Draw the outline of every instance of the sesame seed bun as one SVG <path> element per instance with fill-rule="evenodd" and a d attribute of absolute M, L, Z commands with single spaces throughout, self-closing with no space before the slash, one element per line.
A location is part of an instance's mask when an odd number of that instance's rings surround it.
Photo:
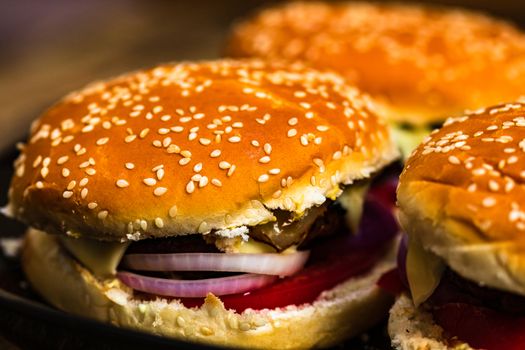
<path fill-rule="evenodd" d="M 525 257 L 523 253 L 525 245 L 525 189 L 523 185 L 525 177 L 525 105 L 519 102 L 499 105 L 447 120 L 442 128 L 433 132 L 413 153 L 406 163 L 398 188 L 398 199 L 401 223 L 410 236 L 417 238 L 425 249 L 441 257 L 446 264 L 460 275 L 477 283 L 502 290 L 525 295 Z"/>
<path fill-rule="evenodd" d="M 525 35 L 508 23 L 471 11 L 414 5 L 386 4 L 372 4 L 356 2 L 341 3 L 300 2 L 273 7 L 263 10 L 235 26 L 228 42 L 226 52 L 233 57 L 254 57 L 300 59 L 307 61 L 319 68 L 329 68 L 341 73 L 352 83 L 373 96 L 382 106 L 382 114 L 391 121 L 402 122 L 418 125 L 443 121 L 446 117 L 460 114 L 465 109 L 471 109 L 516 99 L 523 93 L 522 82 L 525 77 Z"/>
<path fill-rule="evenodd" d="M 401 295 L 396 301 L 390 311 L 390 315 L 388 325 L 388 332 L 392 341 L 392 347 L 397 350 L 475 350 L 465 343 L 461 343 L 458 339 L 455 339 L 455 344 L 451 347 L 447 345 L 447 338 L 442 328 L 434 322 L 433 318 L 430 312 L 415 307 L 411 299 L 405 295 Z"/>
<path fill-rule="evenodd" d="M 57 237 L 31 229 L 26 236 L 22 252 L 23 268 L 30 282 L 44 298 L 60 309 L 83 316 L 90 317 L 119 326 L 145 331 L 164 336 L 231 347 L 278 349 L 306 349 L 332 346 L 351 336 L 356 335 L 382 320 L 392 302 L 391 296 L 382 291 L 375 283 L 382 274 L 394 265 L 394 250 L 365 275 L 352 278 L 323 293 L 311 304 L 274 309 L 254 310 L 248 309 L 241 313 L 225 309 L 220 299 L 210 294 L 200 308 L 186 308 L 177 300 L 156 299 L 142 300 L 134 297 L 131 290 L 114 278 L 98 279 L 78 263 L 58 244 Z"/>
<path fill-rule="evenodd" d="M 16 172 L 11 185 L 8 212 L 30 225 L 52 233 L 89 236 L 106 240 L 124 240 L 198 233 L 206 234 L 212 230 L 264 223 L 274 220 L 272 209 L 282 209 L 301 214 L 307 209 L 341 193 L 340 186 L 368 177 L 396 158 L 397 153 L 385 125 L 374 115 L 369 99 L 345 84 L 342 78 L 334 74 L 320 72 L 301 65 L 275 62 L 223 60 L 197 63 L 168 64 L 132 73 L 104 82 L 95 83 L 66 97 L 48 110 L 34 123 L 29 140 L 15 164 Z"/>

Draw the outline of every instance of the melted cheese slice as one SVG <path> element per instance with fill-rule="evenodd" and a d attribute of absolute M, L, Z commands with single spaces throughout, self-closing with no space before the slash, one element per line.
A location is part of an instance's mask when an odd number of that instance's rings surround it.
<path fill-rule="evenodd" d="M 337 200 L 346 211 L 346 216 L 345 216 L 348 226 L 354 234 L 357 233 L 358 228 L 363 212 L 364 199 L 370 185 L 370 181 L 360 181 L 345 188 L 343 192 Z"/>
<path fill-rule="evenodd" d="M 100 241 L 89 239 L 65 237 L 61 236 L 60 240 L 64 247 L 78 260 L 87 268 L 97 276 L 101 276 L 116 275 L 116 269 L 122 258 L 129 243 L 107 242 Z"/>
<path fill-rule="evenodd" d="M 406 269 L 407 277 L 414 304 L 418 306 L 430 297 L 439 284 L 445 267 L 445 265 L 441 258 L 429 251 L 425 250 L 417 239 L 409 238 L 408 253 L 406 263 Z"/>

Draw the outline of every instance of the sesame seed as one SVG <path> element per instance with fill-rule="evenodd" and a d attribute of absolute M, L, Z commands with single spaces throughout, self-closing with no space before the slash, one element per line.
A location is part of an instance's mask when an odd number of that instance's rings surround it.
<path fill-rule="evenodd" d="M 257 181 L 260 183 L 263 183 L 268 181 L 269 179 L 269 175 L 267 174 L 263 174 L 261 175 L 260 175 Z"/>
<path fill-rule="evenodd" d="M 310 111 L 309 111 L 305 113 L 305 118 L 310 119 L 312 119 L 314 117 L 314 113 Z"/>
<path fill-rule="evenodd" d="M 90 124 L 82 128 L 81 132 L 83 133 L 87 133 L 93 131 L 94 129 L 94 125 Z"/>
<path fill-rule="evenodd" d="M 68 177 L 70 174 L 70 170 L 67 168 L 63 168 L 62 171 L 62 176 L 64 177 Z"/>
<path fill-rule="evenodd" d="M 73 192 L 71 191 L 67 191 L 67 190 L 63 192 L 63 198 L 69 199 L 70 198 L 73 196 Z"/>
<path fill-rule="evenodd" d="M 165 172 L 163 168 L 159 168 L 156 172 L 156 175 L 159 181 L 162 180 L 165 174 Z"/>
<path fill-rule="evenodd" d="M 448 161 L 452 164 L 459 165 L 461 163 L 460 159 L 455 156 L 452 155 L 448 157 Z"/>
<path fill-rule="evenodd" d="M 205 176 L 203 176 L 199 181 L 199 186 L 200 188 L 205 187 L 208 183 L 208 178 Z"/>
<path fill-rule="evenodd" d="M 179 164 L 182 166 L 187 165 L 191 160 L 191 158 L 184 157 L 186 158 L 182 158 L 179 160 Z"/>
<path fill-rule="evenodd" d="M 225 161 L 221 161 L 219 164 L 219 168 L 222 169 L 228 169 L 232 166 L 231 165 L 229 162 Z"/>
<path fill-rule="evenodd" d="M 128 162 L 126 163 L 125 164 L 126 169 L 131 170 L 135 168 L 135 167 L 134 163 Z"/>
<path fill-rule="evenodd" d="M 58 165 L 62 165 L 66 163 L 69 159 L 69 157 L 67 156 L 63 156 L 57 159 L 57 163 Z"/>
<path fill-rule="evenodd" d="M 229 138 L 228 137 L 228 141 L 232 143 L 237 143 L 241 141 L 241 138 L 238 136 L 233 136 Z"/>
<path fill-rule="evenodd" d="M 81 198 L 84 199 L 86 198 L 88 194 L 88 190 L 87 188 L 83 188 L 81 191 Z"/>
<path fill-rule="evenodd" d="M 261 163 L 265 164 L 270 162 L 271 158 L 268 156 L 264 156 L 260 158 L 259 161 Z"/>
<path fill-rule="evenodd" d="M 116 181 L 116 183 L 117 187 L 122 188 L 128 187 L 129 185 L 128 181 L 127 181 L 123 179 L 120 179 Z"/>
<path fill-rule="evenodd" d="M 203 167 L 202 163 L 198 162 L 200 163 L 195 164 L 194 168 L 193 166 L 193 171 L 198 173 L 199 172 L 201 171 Z"/>
<path fill-rule="evenodd" d="M 206 138 L 200 138 L 199 141 L 202 145 L 207 145 L 211 144 L 212 141 L 210 139 Z"/>
<path fill-rule="evenodd" d="M 269 155 L 270 155 L 272 150 L 272 146 L 268 143 L 264 144 L 264 152 Z"/>
<path fill-rule="evenodd" d="M 252 140 L 251 143 L 251 145 L 255 147 L 259 147 L 260 144 L 259 143 L 257 140 Z"/>
<path fill-rule="evenodd" d="M 76 181 L 72 180 L 72 182 L 71 180 L 67 186 L 67 190 L 71 190 L 74 189 L 75 185 L 76 187 Z"/>
<path fill-rule="evenodd" d="M 190 194 L 194 192 L 195 188 L 195 185 L 193 181 L 189 181 L 186 186 L 186 192 Z"/>
<path fill-rule="evenodd" d="M 297 125 L 298 121 L 299 120 L 295 117 L 293 117 L 288 120 L 288 125 L 293 126 Z"/>
<path fill-rule="evenodd" d="M 40 172 L 40 173 L 42 177 L 42 178 L 46 178 L 49 173 L 49 169 L 47 167 L 43 167 Z"/>
<path fill-rule="evenodd" d="M 158 218 L 155 218 L 155 224 L 158 228 L 162 228 L 164 227 L 164 223 L 162 219 L 160 217 L 156 217 Z"/>
<path fill-rule="evenodd" d="M 177 207 L 178 206 L 174 205 L 169 209 L 168 213 L 171 218 L 174 218 L 177 214 Z"/>
<path fill-rule="evenodd" d="M 144 184 L 146 184 L 148 186 L 155 186 L 157 182 L 157 180 L 153 178 L 146 178 L 144 179 L 143 180 Z"/>
<path fill-rule="evenodd" d="M 272 175 L 276 175 L 280 173 L 281 170 L 278 168 L 275 168 L 271 169 L 267 172 Z"/>
<path fill-rule="evenodd" d="M 301 145 L 306 146 L 309 144 L 308 138 L 306 134 L 302 134 L 304 135 L 301 135 L 300 140 Z"/>
<path fill-rule="evenodd" d="M 97 215 L 99 219 L 103 220 L 108 217 L 108 212 L 107 210 L 104 210 L 100 211 Z"/>
<path fill-rule="evenodd" d="M 218 187 L 221 187 L 222 186 L 222 182 L 219 179 L 213 178 L 211 181 L 212 184 Z"/>
<path fill-rule="evenodd" d="M 45 186 L 44 185 L 43 182 L 39 181 L 38 180 L 35 184 L 36 188 L 41 189 Z"/>
<path fill-rule="evenodd" d="M 293 129 L 289 129 L 287 133 L 288 138 L 289 137 L 293 137 L 297 135 L 297 130 L 292 128 Z"/>
<path fill-rule="evenodd" d="M 496 204 L 496 200 L 492 197 L 487 197 L 483 199 L 482 204 L 485 207 L 491 207 L 495 205 Z"/>
<path fill-rule="evenodd" d="M 325 168 L 323 160 L 319 158 L 314 158 L 313 160 L 314 164 L 318 166 L 321 173 L 323 173 L 325 170 Z"/>
<path fill-rule="evenodd" d="M 129 135 L 124 138 L 126 139 L 124 139 L 126 143 L 130 143 L 135 140 L 137 136 L 133 134 L 134 135 Z"/>
<path fill-rule="evenodd" d="M 88 204 L 88 208 L 91 210 L 95 209 L 98 205 L 96 202 L 91 202 L 89 203 Z"/>
<path fill-rule="evenodd" d="M 101 145 L 105 145 L 109 140 L 109 137 L 103 137 L 105 138 L 100 138 L 96 141 L 96 145 L 101 146 Z"/>
<path fill-rule="evenodd" d="M 191 152 L 187 150 L 183 150 L 182 152 L 181 150 L 181 155 L 184 157 L 191 158 L 192 154 Z"/>
<path fill-rule="evenodd" d="M 35 168 L 39 166 L 42 160 L 42 156 L 40 154 L 35 160 L 33 163 L 33 168 Z"/>
<path fill-rule="evenodd" d="M 232 176 L 235 170 L 236 170 L 236 166 L 234 165 L 232 165 L 228 170 L 227 175 L 228 177 Z"/>
<path fill-rule="evenodd" d="M 85 177 L 81 179 L 79 183 L 79 186 L 82 187 L 86 186 L 89 180 L 87 179 L 89 178 L 85 178 Z"/>
<path fill-rule="evenodd" d="M 159 187 L 155 188 L 153 192 L 155 196 L 158 196 L 159 197 L 163 195 L 167 192 L 167 188 L 163 187 Z"/>
<path fill-rule="evenodd" d="M 329 130 L 329 127 L 325 125 L 319 125 L 315 128 L 319 131 L 322 132 L 324 132 Z"/>
<path fill-rule="evenodd" d="M 210 154 L 210 157 L 215 158 L 220 156 L 221 155 L 221 151 L 218 149 L 213 150 Z"/>
<path fill-rule="evenodd" d="M 162 143 L 163 147 L 167 148 L 171 143 L 172 139 L 169 137 L 167 137 L 163 139 Z"/>
<path fill-rule="evenodd" d="M 499 186 L 498 182 L 497 182 L 494 180 L 490 180 L 488 184 L 488 186 L 490 190 L 495 192 L 499 190 L 500 186 Z"/>

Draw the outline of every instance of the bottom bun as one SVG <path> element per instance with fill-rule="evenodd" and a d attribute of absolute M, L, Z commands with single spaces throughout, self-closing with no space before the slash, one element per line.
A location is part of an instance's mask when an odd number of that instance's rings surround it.
<path fill-rule="evenodd" d="M 475 350 L 467 344 L 455 340 L 454 346 L 448 346 L 442 328 L 434 322 L 432 315 L 428 312 L 415 307 L 411 299 L 405 295 L 401 295 L 390 310 L 390 316 L 388 324 L 388 332 L 392 341 L 392 346 L 398 350 Z"/>
<path fill-rule="evenodd" d="M 376 282 L 383 273 L 394 266 L 394 254 L 390 253 L 366 275 L 350 279 L 323 293 L 311 304 L 274 309 L 254 310 L 248 309 L 241 313 L 225 309 L 220 299 L 210 294 L 200 308 L 187 308 L 178 301 L 159 298 L 152 300 L 140 300 L 133 297 L 133 291 L 116 279 L 98 279 L 86 269 L 78 264 L 58 243 L 54 236 L 35 230 L 28 230 L 22 252 L 23 268 L 31 284 L 45 299 L 58 308 L 68 312 L 90 317 L 119 326 L 148 332 L 164 336 L 231 347 L 295 349 L 332 346 L 369 328 L 384 319 L 392 302 L 391 297 L 376 286 Z"/>

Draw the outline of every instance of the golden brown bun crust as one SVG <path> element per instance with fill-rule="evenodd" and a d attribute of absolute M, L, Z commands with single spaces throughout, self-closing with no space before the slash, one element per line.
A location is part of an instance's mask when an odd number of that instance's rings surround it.
<path fill-rule="evenodd" d="M 373 96 L 384 105 L 384 114 L 390 120 L 421 124 L 437 121 L 443 121 L 446 117 L 459 114 L 465 109 L 471 109 L 516 99 L 523 93 L 522 82 L 525 76 L 525 36 L 510 24 L 478 13 L 457 9 L 436 8 L 414 5 L 384 4 L 372 4 L 353 2 L 332 4 L 312 2 L 304 3 L 299 2 L 266 9 L 234 27 L 227 46 L 227 53 L 234 57 L 256 57 L 300 59 L 310 62 L 317 67 L 333 69 Z"/>
<path fill-rule="evenodd" d="M 312 304 L 260 311 L 247 310 L 240 314 L 226 309 L 217 297 L 210 295 L 201 308 L 186 308 L 176 300 L 169 301 L 164 299 L 141 301 L 133 298 L 132 291 L 115 279 L 98 280 L 87 270 L 76 263 L 57 243 L 56 237 L 31 229 L 26 238 L 22 253 L 23 267 L 32 286 L 50 303 L 62 310 L 108 322 L 118 326 L 136 329 L 169 337 L 233 347 L 268 349 L 306 349 L 332 346 L 347 338 L 356 335 L 384 319 L 393 300 L 376 286 L 376 282 L 382 274 L 393 267 L 395 254 L 389 254 L 367 274 L 346 281 L 324 293 Z"/>
<path fill-rule="evenodd" d="M 442 328 L 434 322 L 432 315 L 430 313 L 415 307 L 411 299 L 405 295 L 401 295 L 396 301 L 390 311 L 390 315 L 388 325 L 388 332 L 392 341 L 392 347 L 397 350 L 475 350 L 465 343 L 460 343 L 456 338 L 454 346 L 448 346 L 447 341 Z"/>
<path fill-rule="evenodd" d="M 338 75 L 316 71 L 299 64 L 290 65 L 277 62 L 223 60 L 197 63 L 169 64 L 128 74 L 106 82 L 96 83 L 68 96 L 48 110 L 33 126 L 30 139 L 16 163 L 16 174 L 12 182 L 8 211 L 26 223 L 53 232 L 92 236 L 101 239 L 141 239 L 146 237 L 209 232 L 214 229 L 256 224 L 273 220 L 270 208 L 280 208 L 301 213 L 306 209 L 340 193 L 339 186 L 368 176 L 394 159 L 396 153 L 387 129 L 369 108 L 371 103 L 354 88 L 346 86 Z"/>
<path fill-rule="evenodd" d="M 442 257 L 449 266 L 463 276 L 489 286 L 525 295 L 525 184 L 525 105 L 517 102 L 480 110 L 464 116 L 448 119 L 440 130 L 436 130 L 416 149 L 408 160 L 401 175 L 398 190 L 401 223 L 409 235 L 417 236 L 425 248 Z"/>

